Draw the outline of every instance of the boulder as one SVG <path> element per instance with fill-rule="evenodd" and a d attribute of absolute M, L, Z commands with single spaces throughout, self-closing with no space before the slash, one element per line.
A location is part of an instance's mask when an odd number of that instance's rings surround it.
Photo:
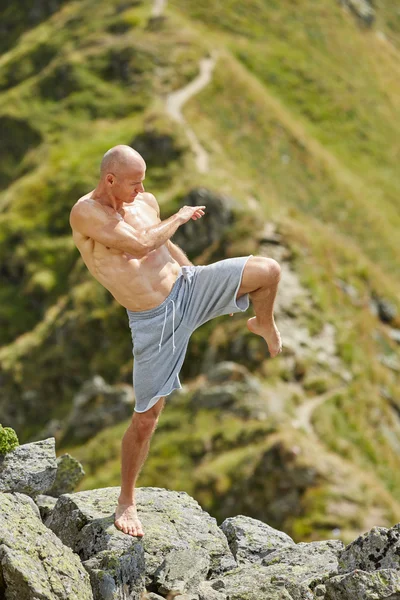
<path fill-rule="evenodd" d="M 348 7 L 356 16 L 360 21 L 362 23 L 367 26 L 371 26 L 375 20 L 375 11 L 370 0 L 340 0 L 341 4 Z"/>
<path fill-rule="evenodd" d="M 192 590 L 197 590 L 200 583 L 206 579 L 210 564 L 210 559 L 208 551 L 202 548 L 190 548 L 186 549 L 172 550 L 166 555 L 163 561 L 154 574 L 154 578 L 157 586 L 160 593 L 179 592 L 184 595 Z"/>
<path fill-rule="evenodd" d="M 19 492 L 34 497 L 39 494 L 44 494 L 53 484 L 56 477 L 57 467 L 57 463 L 55 451 L 55 438 L 49 438 L 47 439 L 21 445 L 5 455 L 0 455 L 0 492 Z"/>
<path fill-rule="evenodd" d="M 277 550 L 284 547 L 293 547 L 296 545 L 292 538 L 285 533 L 271 527 L 267 524 L 247 516 L 239 515 L 234 517 L 230 517 L 224 520 L 220 526 L 221 529 L 227 537 L 228 543 L 234 557 L 239 565 L 250 564 L 262 564 L 264 557 Z"/>
<path fill-rule="evenodd" d="M 202 387 L 196 390 L 191 399 L 191 405 L 194 411 L 201 408 L 219 408 L 230 411 L 244 418 L 248 417 L 265 419 L 268 414 L 268 407 L 263 396 L 263 389 L 257 378 L 255 377 L 243 366 L 230 361 L 223 361 L 210 369 L 207 373 L 207 379 Z"/>
<path fill-rule="evenodd" d="M 359 569 L 365 571 L 374 571 L 380 569 L 400 569 L 400 524 L 396 524 L 391 529 L 376 526 L 367 532 L 361 535 L 352 542 L 341 552 L 339 566 L 339 574 L 347 573 L 355 569 Z"/>
<path fill-rule="evenodd" d="M 374 600 L 378 599 L 387 600 L 400 600 L 400 571 L 397 569 L 382 569 L 372 573 L 357 569 L 344 575 L 338 575 L 327 580 L 325 587 L 326 590 L 324 600 Z"/>
<path fill-rule="evenodd" d="M 252 565 L 243 565 L 227 573 L 221 578 L 224 584 L 224 588 L 220 590 L 220 596 L 225 600 L 294 600 L 294 598 L 286 589 L 283 582 L 279 580 L 274 580 L 264 567 L 260 565 L 254 564 Z M 302 589 L 304 600 L 312 600 L 312 594 L 305 589 Z"/>
<path fill-rule="evenodd" d="M 132 386 L 127 384 L 108 385 L 101 376 L 95 375 L 90 380 L 86 381 L 73 401 L 73 407 L 66 424 L 63 438 L 63 442 L 82 442 L 90 438 L 103 429 L 126 419 L 132 415 L 134 404 L 134 392 Z"/>
<path fill-rule="evenodd" d="M 47 495 L 57 497 L 61 495 L 61 494 L 73 492 L 76 487 L 85 475 L 85 472 L 80 462 L 67 453 L 66 453 L 57 458 L 57 471 L 55 480 L 51 488 L 47 491 Z"/>
<path fill-rule="evenodd" d="M 234 216 L 233 209 L 235 205 L 235 201 L 229 197 L 223 195 L 217 194 L 206 188 L 194 188 L 181 200 L 179 208 L 186 205 L 191 206 L 203 205 L 206 206 L 205 214 L 200 220 L 196 221 L 190 220 L 174 234 L 174 241 L 190 256 L 197 256 L 220 241 L 226 229 L 230 228 L 234 221 Z"/>
<path fill-rule="evenodd" d="M 338 562 L 340 554 L 344 547 L 343 541 L 338 540 L 326 540 L 313 542 L 301 542 L 292 546 L 286 546 L 269 554 L 262 559 L 262 564 L 266 569 L 268 575 L 279 578 L 290 593 L 293 600 L 304 600 L 311 597 L 308 590 L 319 584 L 324 583 L 326 579 L 338 573 Z"/>
<path fill-rule="evenodd" d="M 62 543 L 60 539 L 42 523 L 38 508 L 30 497 L 24 494 L 3 492 L 0 495 L 0 598 L 7 600 L 32 600 L 36 599 L 57 600 L 94 600 L 88 575 L 76 554 Z"/>
<path fill-rule="evenodd" d="M 154 487 L 136 488 L 135 492 L 139 517 L 142 521 L 145 533 L 143 537 L 129 536 L 115 527 L 114 522 L 116 505 L 120 491 L 119 486 L 60 495 L 50 517 L 44 522 L 64 543 L 77 552 L 91 576 L 92 586 L 99 598 L 107 597 L 104 590 L 112 590 L 116 594 L 126 587 L 133 593 L 141 588 L 144 575 L 146 588 L 153 592 L 165 594 L 177 585 L 181 591 L 195 587 L 206 575 L 215 577 L 238 566 L 230 550 L 225 536 L 218 526 L 215 519 L 202 509 L 198 503 L 185 492 L 177 492 Z M 183 564 L 173 566 L 174 558 L 179 555 Z M 189 567 L 190 559 L 194 563 Z M 190 589 L 194 594 L 196 589 Z"/>

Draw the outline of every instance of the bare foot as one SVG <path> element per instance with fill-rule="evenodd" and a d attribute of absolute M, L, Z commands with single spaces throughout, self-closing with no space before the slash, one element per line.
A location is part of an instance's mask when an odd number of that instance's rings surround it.
<path fill-rule="evenodd" d="M 142 537 L 144 534 L 142 526 L 137 514 L 137 509 L 135 504 L 122 504 L 118 503 L 115 513 L 115 526 L 122 531 L 133 536 L 137 536 Z"/>
<path fill-rule="evenodd" d="M 257 321 L 257 317 L 253 317 L 247 320 L 247 326 L 250 331 L 264 338 L 267 343 L 269 352 L 271 357 L 277 356 L 282 350 L 282 344 L 280 334 L 274 322 L 269 326 L 260 326 Z"/>

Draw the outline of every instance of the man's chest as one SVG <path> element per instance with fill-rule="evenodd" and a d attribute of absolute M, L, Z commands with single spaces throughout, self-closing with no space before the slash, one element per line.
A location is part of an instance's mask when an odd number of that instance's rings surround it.
<path fill-rule="evenodd" d="M 160 222 L 160 221 L 155 210 L 145 202 L 141 201 L 135 202 L 135 205 L 124 205 L 118 214 L 121 216 L 124 221 L 136 229 L 141 230 L 152 226 Z"/>

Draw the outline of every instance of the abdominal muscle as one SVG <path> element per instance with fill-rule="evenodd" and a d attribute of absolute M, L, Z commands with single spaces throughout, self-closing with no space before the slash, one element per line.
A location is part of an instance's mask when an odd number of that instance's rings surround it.
<path fill-rule="evenodd" d="M 128 253 L 107 247 L 92 239 L 82 236 L 79 232 L 73 231 L 74 240 L 89 271 L 113 296 L 121 305 L 132 311 L 141 311 L 153 308 L 161 304 L 169 294 L 180 272 L 180 264 L 172 258 L 168 250 L 164 245 L 148 253 L 145 257 L 138 259 Z"/>

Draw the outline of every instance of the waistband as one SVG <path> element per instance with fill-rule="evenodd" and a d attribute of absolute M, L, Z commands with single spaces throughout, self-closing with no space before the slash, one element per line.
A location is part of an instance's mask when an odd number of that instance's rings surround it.
<path fill-rule="evenodd" d="M 180 289 L 183 281 L 182 275 L 186 275 L 186 273 L 181 266 L 180 271 L 176 280 L 168 296 L 164 300 L 161 304 L 151 309 L 146 310 L 142 311 L 133 311 L 126 309 L 130 321 L 135 321 L 144 319 L 148 319 L 163 313 L 165 310 L 166 306 L 171 300 L 175 300 L 178 295 Z"/>

